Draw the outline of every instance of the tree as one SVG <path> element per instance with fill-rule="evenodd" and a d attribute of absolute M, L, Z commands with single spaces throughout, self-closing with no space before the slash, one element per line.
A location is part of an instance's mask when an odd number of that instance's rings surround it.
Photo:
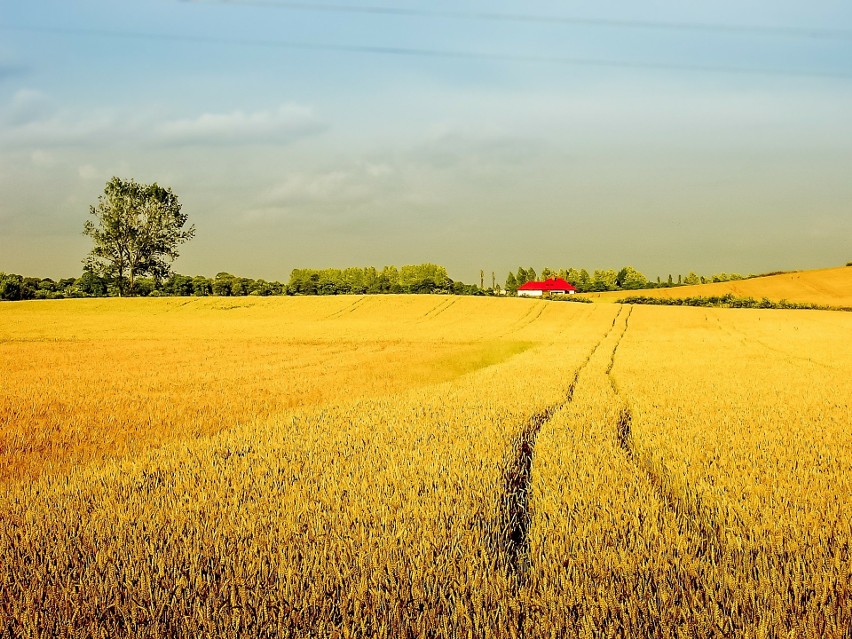
<path fill-rule="evenodd" d="M 643 288 L 648 284 L 647 278 L 640 272 L 631 266 L 626 266 L 621 269 L 617 275 L 617 286 L 622 289 L 633 290 Z"/>
<path fill-rule="evenodd" d="M 219 272 L 216 276 L 212 284 L 212 294 L 218 296 L 230 296 L 232 295 L 234 276 L 226 272 Z"/>
<path fill-rule="evenodd" d="M 193 280 L 191 277 L 179 274 L 172 274 L 166 281 L 163 286 L 163 292 L 167 294 L 178 296 L 190 296 L 193 292 Z"/>
<path fill-rule="evenodd" d="M 589 290 L 596 292 L 612 290 L 616 290 L 618 286 L 617 281 L 618 273 L 612 269 L 605 270 L 594 270 L 593 277 Z"/>
<path fill-rule="evenodd" d="M 81 293 L 92 296 L 105 296 L 108 292 L 107 282 L 102 278 L 97 275 L 90 270 L 84 270 L 83 274 L 74 283 Z"/>
<path fill-rule="evenodd" d="M 591 281 L 590 275 L 586 269 L 581 269 L 578 274 L 578 281 L 573 283 L 577 286 L 579 291 L 582 292 L 588 291 L 590 287 Z"/>
<path fill-rule="evenodd" d="M 3 273 L 0 273 L 0 299 L 10 301 L 17 301 L 23 299 L 22 296 L 23 283 L 21 277 L 13 274 L 7 275 Z"/>
<path fill-rule="evenodd" d="M 192 292 L 194 296 L 206 296 L 211 294 L 212 290 L 212 281 L 203 276 L 195 276 L 192 280 Z"/>
<path fill-rule="evenodd" d="M 505 288 L 508 293 L 512 294 L 516 293 L 519 285 L 517 279 L 513 273 L 509 272 L 505 282 Z"/>
<path fill-rule="evenodd" d="M 169 275 L 171 262 L 178 257 L 178 246 L 192 238 L 196 232 L 194 226 L 185 227 L 187 219 L 175 194 L 168 188 L 160 187 L 156 182 L 148 185 L 113 177 L 107 184 L 96 206 L 90 206 L 90 214 L 96 219 L 87 221 L 84 226 L 84 234 L 92 238 L 95 245 L 84 262 L 91 272 L 114 280 L 120 295 L 133 294 L 137 277 L 149 275 L 158 283 Z"/>

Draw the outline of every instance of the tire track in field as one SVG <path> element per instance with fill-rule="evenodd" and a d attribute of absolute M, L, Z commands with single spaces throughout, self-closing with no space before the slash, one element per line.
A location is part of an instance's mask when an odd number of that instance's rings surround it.
<path fill-rule="evenodd" d="M 532 468 L 537 437 L 543 426 L 548 423 L 554 414 L 572 401 L 579 377 L 601 345 L 612 332 L 624 307 L 617 311 L 610 327 L 595 344 L 575 371 L 563 397 L 558 401 L 533 414 L 524 425 L 519 435 L 512 444 L 512 453 L 503 474 L 504 487 L 498 505 L 498 518 L 493 546 L 499 560 L 511 574 L 523 575 L 527 568 L 529 548 L 529 530 L 531 522 L 529 503 Z"/>
<path fill-rule="evenodd" d="M 447 311 L 451 307 L 458 301 L 457 298 L 452 298 L 449 303 L 438 310 L 429 318 L 431 320 Z"/>
<path fill-rule="evenodd" d="M 695 554 L 701 558 L 707 558 L 715 563 L 721 559 L 724 550 L 720 526 L 708 509 L 703 504 L 699 496 L 685 487 L 680 491 L 670 472 L 663 463 L 656 462 L 652 452 L 638 448 L 634 440 L 632 425 L 633 416 L 628 401 L 622 398 L 617 382 L 612 372 L 615 362 L 616 354 L 628 329 L 633 308 L 632 305 L 625 319 L 624 327 L 613 348 L 606 371 L 606 375 L 618 402 L 621 404 L 618 420 L 615 426 L 615 434 L 617 446 L 639 471 L 645 475 L 656 493 L 669 510 L 674 513 L 676 522 L 682 533 L 697 539 L 699 544 Z"/>
<path fill-rule="evenodd" d="M 772 345 L 765 342 L 759 338 L 733 325 L 723 323 L 717 314 L 714 318 L 720 330 L 733 339 L 736 340 L 744 346 L 748 346 L 755 344 L 773 353 L 779 354 L 791 360 L 796 360 L 822 367 L 828 369 L 838 369 L 837 365 L 809 357 L 803 356 Z M 852 635 L 848 638 L 852 639 Z"/>
<path fill-rule="evenodd" d="M 532 305 L 523 315 L 511 322 L 510 326 L 503 332 L 495 336 L 498 337 L 503 337 L 516 332 L 528 324 L 527 318 L 535 313 L 536 307 Z"/>
<path fill-rule="evenodd" d="M 426 312 L 421 315 L 420 319 L 421 321 L 426 319 L 434 312 L 442 306 L 446 304 L 448 300 L 444 299 L 435 304 L 435 305 L 429 308 Z"/>
<path fill-rule="evenodd" d="M 323 319 L 336 319 L 340 317 L 345 314 L 350 313 L 354 311 L 366 301 L 366 296 L 361 296 L 350 304 L 332 313 Z"/>
<path fill-rule="evenodd" d="M 421 316 L 417 323 L 422 323 L 433 319 L 458 301 L 454 298 L 449 298 L 441 301 Z"/>

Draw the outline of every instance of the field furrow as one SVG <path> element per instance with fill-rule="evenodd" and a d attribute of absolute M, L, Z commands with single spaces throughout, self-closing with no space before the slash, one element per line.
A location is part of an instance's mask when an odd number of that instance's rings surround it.
<path fill-rule="evenodd" d="M 129 300 L 0 306 L 0 460 L 0 636 L 19 637 L 645 637 L 846 637 L 852 624 L 852 342 L 852 314 L 573 304 L 541 301 L 395 296 L 353 299 Z"/>
<path fill-rule="evenodd" d="M 576 370 L 610 326 L 614 308 L 578 328 L 571 343 L 546 343 L 448 382 L 378 398 L 333 402 L 235 426 L 213 437 L 177 441 L 142 454 L 81 468 L 66 476 L 50 475 L 7 491 L 3 501 L 0 582 L 0 599 L 9 632 L 43 637 L 115 635 L 316 636 L 508 636 L 518 617 L 516 576 L 506 572 L 490 541 L 498 536 L 500 494 L 514 443 L 533 416 L 562 401 Z"/>

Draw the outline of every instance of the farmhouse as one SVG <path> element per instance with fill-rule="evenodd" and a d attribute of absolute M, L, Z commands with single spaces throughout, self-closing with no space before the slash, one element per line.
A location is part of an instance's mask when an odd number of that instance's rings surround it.
<path fill-rule="evenodd" d="M 520 286 L 517 290 L 518 296 L 540 297 L 546 295 L 564 295 L 576 293 L 577 289 L 573 285 L 561 278 L 555 278 L 540 282 L 528 282 Z"/>

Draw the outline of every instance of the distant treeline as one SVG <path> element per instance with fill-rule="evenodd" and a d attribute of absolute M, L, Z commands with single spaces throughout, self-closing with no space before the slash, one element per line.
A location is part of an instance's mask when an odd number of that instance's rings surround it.
<path fill-rule="evenodd" d="M 723 282 L 779 274 L 783 271 L 747 276 L 723 273 L 705 277 L 692 273 L 651 281 L 635 268 L 628 266 L 619 269 L 594 270 L 591 274 L 585 269 L 543 269 L 539 275 L 533 268 L 518 267 L 517 273 L 508 273 L 504 290 L 492 280 L 492 288 L 452 280 L 443 266 L 427 263 L 417 265 L 336 269 L 294 269 L 287 283 L 240 277 L 223 271 L 213 277 L 172 274 L 160 281 L 153 278 L 135 278 L 130 294 L 137 296 L 241 296 L 373 294 L 440 294 L 479 295 L 516 294 L 518 287 L 527 282 L 559 277 L 576 286 L 579 292 L 594 292 L 672 287 L 713 282 Z M 0 273 L 0 300 L 60 299 L 65 298 L 118 296 L 120 288 L 116 279 L 101 276 L 86 269 L 80 277 L 58 279 L 30 277 Z M 124 290 L 128 289 L 128 282 L 124 280 Z M 482 273 L 480 285 L 485 281 Z"/>
<path fill-rule="evenodd" d="M 852 311 L 851 307 L 837 307 L 807 303 L 790 302 L 784 299 L 777 302 L 772 301 L 765 297 L 759 300 L 749 297 L 737 297 L 730 293 L 719 296 L 672 298 L 644 296 L 630 296 L 617 300 L 620 304 L 629 304 L 665 305 L 703 307 L 740 308 L 763 309 L 794 309 L 817 310 L 831 310 Z"/>
<path fill-rule="evenodd" d="M 595 270 L 591 273 L 585 269 L 570 268 L 566 269 L 543 268 L 539 276 L 532 267 L 526 269 L 521 267 L 514 273 L 509 273 L 505 283 L 505 290 L 513 295 L 520 286 L 527 282 L 544 280 L 552 278 L 562 278 L 576 287 L 579 292 L 597 292 L 654 288 L 665 288 L 714 282 L 721 282 L 746 279 L 783 273 L 783 271 L 747 276 L 735 273 L 720 273 L 709 277 L 701 276 L 691 272 L 685 276 L 678 274 L 675 279 L 670 273 L 664 281 L 660 276 L 653 282 L 632 266 L 626 266 L 619 270 L 611 269 Z"/>
<path fill-rule="evenodd" d="M 244 296 L 370 294 L 392 294 L 396 293 L 425 294 L 451 293 L 461 295 L 483 295 L 492 293 L 491 289 L 484 289 L 452 280 L 444 267 L 432 264 L 422 264 L 398 267 L 390 266 L 379 269 L 373 267 L 338 269 L 294 269 L 287 283 L 240 277 L 222 271 L 213 278 L 173 274 L 159 282 L 152 278 L 136 278 L 133 284 L 132 296 Z M 25 277 L 20 275 L 0 273 L 0 300 L 14 301 L 21 300 L 119 296 L 119 287 L 115 280 L 86 271 L 80 277 L 55 280 L 48 278 Z"/>
<path fill-rule="evenodd" d="M 449 277 L 445 268 L 434 264 L 426 264 L 397 267 L 387 266 L 380 270 L 372 267 L 337 269 L 293 269 L 287 288 L 289 294 L 317 295 L 356 294 L 396 294 L 405 293 L 416 294 L 449 293 L 463 295 L 476 295 L 491 294 L 491 290 L 453 280 Z"/>

